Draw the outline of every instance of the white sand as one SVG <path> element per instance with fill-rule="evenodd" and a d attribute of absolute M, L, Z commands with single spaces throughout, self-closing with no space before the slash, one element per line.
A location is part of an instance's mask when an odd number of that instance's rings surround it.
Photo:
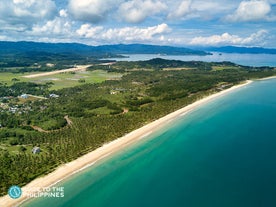
<path fill-rule="evenodd" d="M 159 129 L 170 122 L 172 120 L 180 116 L 185 116 L 189 112 L 198 107 L 214 99 L 230 92 L 236 89 L 245 86 L 253 81 L 247 81 L 246 83 L 235 86 L 204 98 L 176 111 L 165 116 L 142 127 L 128 134 L 109 143 L 105 144 L 101 147 L 73 161 L 63 165 L 59 167 L 53 172 L 45 176 L 36 179 L 31 182 L 22 188 L 23 194 L 19 199 L 12 199 L 7 195 L 0 198 L 0 207 L 18 206 L 24 201 L 28 199 L 24 194 L 24 191 L 27 189 L 41 187 L 39 188 L 47 187 L 51 186 L 57 183 L 71 175 L 92 165 L 99 160 L 116 152 L 128 145 L 137 141 L 144 138 L 151 133 Z"/>
<path fill-rule="evenodd" d="M 275 79 L 276 77 L 276 76 L 272 76 L 270 77 L 263 78 L 261 79 L 256 79 L 259 80 L 264 80 Z M 276 68 L 275 67 L 275 69 L 276 69 Z"/>

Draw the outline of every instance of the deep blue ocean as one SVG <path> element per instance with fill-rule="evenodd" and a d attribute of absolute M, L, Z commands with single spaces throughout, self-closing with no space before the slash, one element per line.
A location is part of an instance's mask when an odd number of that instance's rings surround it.
<path fill-rule="evenodd" d="M 98 162 L 85 170 L 58 184 L 65 188 L 65 197 L 61 199 L 37 199 L 24 205 L 30 207 L 54 207 L 58 206 L 89 207 L 231 207 L 276 207 L 276 79 L 269 80 L 256 81 L 251 84 L 218 98 L 175 120 L 162 129 L 119 152 Z"/>

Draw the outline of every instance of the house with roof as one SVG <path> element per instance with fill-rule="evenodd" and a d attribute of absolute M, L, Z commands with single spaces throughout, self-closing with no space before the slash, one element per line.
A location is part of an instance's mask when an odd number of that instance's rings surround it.
<path fill-rule="evenodd" d="M 29 95 L 27 94 L 23 94 L 19 97 L 25 99 L 29 98 Z"/>
<path fill-rule="evenodd" d="M 56 94 L 50 94 L 49 97 L 52 98 L 58 98 L 60 96 Z"/>
<path fill-rule="evenodd" d="M 39 154 L 41 151 L 40 147 L 35 147 L 32 149 L 32 153 L 35 154 Z"/>

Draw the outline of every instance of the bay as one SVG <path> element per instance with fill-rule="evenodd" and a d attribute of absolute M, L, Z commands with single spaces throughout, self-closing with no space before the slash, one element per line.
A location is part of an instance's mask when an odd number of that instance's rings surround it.
<path fill-rule="evenodd" d="M 107 60 L 126 61 L 140 61 L 149 60 L 155 58 L 159 58 L 172 60 L 193 61 L 217 62 L 229 61 L 238 64 L 248 66 L 252 66 L 256 67 L 265 66 L 275 67 L 276 65 L 276 54 L 249 54 L 227 53 L 222 53 L 212 52 L 213 55 L 202 56 L 192 55 L 180 56 L 182 55 L 169 55 L 147 54 L 122 54 L 128 58 L 115 58 L 109 59 Z"/>

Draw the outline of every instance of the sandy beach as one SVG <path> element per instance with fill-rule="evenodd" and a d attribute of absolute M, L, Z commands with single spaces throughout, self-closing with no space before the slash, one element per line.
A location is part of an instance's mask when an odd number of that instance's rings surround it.
<path fill-rule="evenodd" d="M 59 167 L 53 172 L 45 176 L 36 179 L 31 182 L 22 188 L 23 194 L 19 199 L 12 199 L 7 195 L 0 198 L 0 207 L 4 206 L 7 207 L 14 206 L 18 206 L 28 199 L 29 199 L 24 193 L 27 189 L 34 188 L 40 188 L 52 186 L 71 175 L 80 171 L 92 165 L 101 159 L 112 154 L 113 153 L 118 151 L 126 146 L 131 144 L 145 137 L 151 133 L 163 127 L 171 121 L 176 118 L 180 116 L 184 116 L 191 111 L 200 106 L 214 99 L 251 83 L 253 81 L 246 81 L 245 83 L 238 85 L 234 86 L 230 88 L 204 98 L 189 105 L 183 108 L 169 114 L 140 128 L 135 130 L 128 134 L 109 143 L 105 144 L 101 147 L 73 161 L 63 165 Z"/>
<path fill-rule="evenodd" d="M 271 76 L 269 77 L 268 77 L 260 79 L 255 79 L 258 80 L 266 80 L 275 79 L 276 77 L 276 76 Z"/>

